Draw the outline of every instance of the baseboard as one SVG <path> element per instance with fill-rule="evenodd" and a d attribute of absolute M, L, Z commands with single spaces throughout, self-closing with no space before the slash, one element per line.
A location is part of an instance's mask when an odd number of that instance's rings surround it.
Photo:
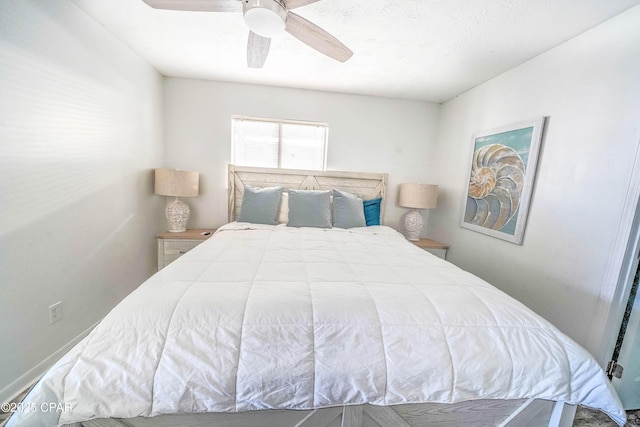
<path fill-rule="evenodd" d="M 98 321 L 73 339 L 61 348 L 17 379 L 5 387 L 0 390 L 0 402 L 10 402 L 40 379 L 44 373 L 54 365 L 60 358 L 85 337 L 98 325 Z"/>

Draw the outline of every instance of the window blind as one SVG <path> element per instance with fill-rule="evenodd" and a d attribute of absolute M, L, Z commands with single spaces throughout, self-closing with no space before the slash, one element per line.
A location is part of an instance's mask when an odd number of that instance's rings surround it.
<path fill-rule="evenodd" d="M 232 162 L 237 165 L 246 166 L 297 169 L 314 170 L 325 170 L 328 126 L 322 123 L 300 122 L 251 118 L 237 116 L 232 118 Z"/>

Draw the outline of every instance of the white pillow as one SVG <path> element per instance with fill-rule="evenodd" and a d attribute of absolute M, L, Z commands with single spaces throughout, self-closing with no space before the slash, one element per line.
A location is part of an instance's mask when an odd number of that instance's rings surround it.
<path fill-rule="evenodd" d="M 281 198 L 277 219 L 278 223 L 283 224 L 287 224 L 288 222 L 288 214 L 289 210 L 288 205 L 288 194 L 287 192 L 283 192 L 281 196 Z"/>

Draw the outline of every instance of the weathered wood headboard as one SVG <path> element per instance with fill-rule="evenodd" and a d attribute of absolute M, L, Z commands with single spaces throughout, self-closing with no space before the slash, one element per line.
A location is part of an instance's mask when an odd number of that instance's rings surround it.
<path fill-rule="evenodd" d="M 337 171 L 319 171 L 284 169 L 248 167 L 229 165 L 228 170 L 229 175 L 228 204 L 228 218 L 230 222 L 235 220 L 239 215 L 245 185 L 256 187 L 263 187 L 282 186 L 285 190 L 292 189 L 317 190 L 330 190 L 334 188 L 356 194 L 367 200 L 382 197 L 381 214 L 381 221 L 383 221 L 387 180 L 389 174 L 383 173 L 341 172 Z"/>

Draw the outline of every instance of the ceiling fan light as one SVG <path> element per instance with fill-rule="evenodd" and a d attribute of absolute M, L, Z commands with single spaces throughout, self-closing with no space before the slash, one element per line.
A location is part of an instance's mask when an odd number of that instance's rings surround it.
<path fill-rule="evenodd" d="M 286 17 L 286 10 L 276 1 L 271 0 L 265 1 L 255 1 L 245 3 L 244 14 L 244 19 L 247 26 L 255 33 L 264 37 L 272 37 L 282 33 L 285 29 Z"/>

